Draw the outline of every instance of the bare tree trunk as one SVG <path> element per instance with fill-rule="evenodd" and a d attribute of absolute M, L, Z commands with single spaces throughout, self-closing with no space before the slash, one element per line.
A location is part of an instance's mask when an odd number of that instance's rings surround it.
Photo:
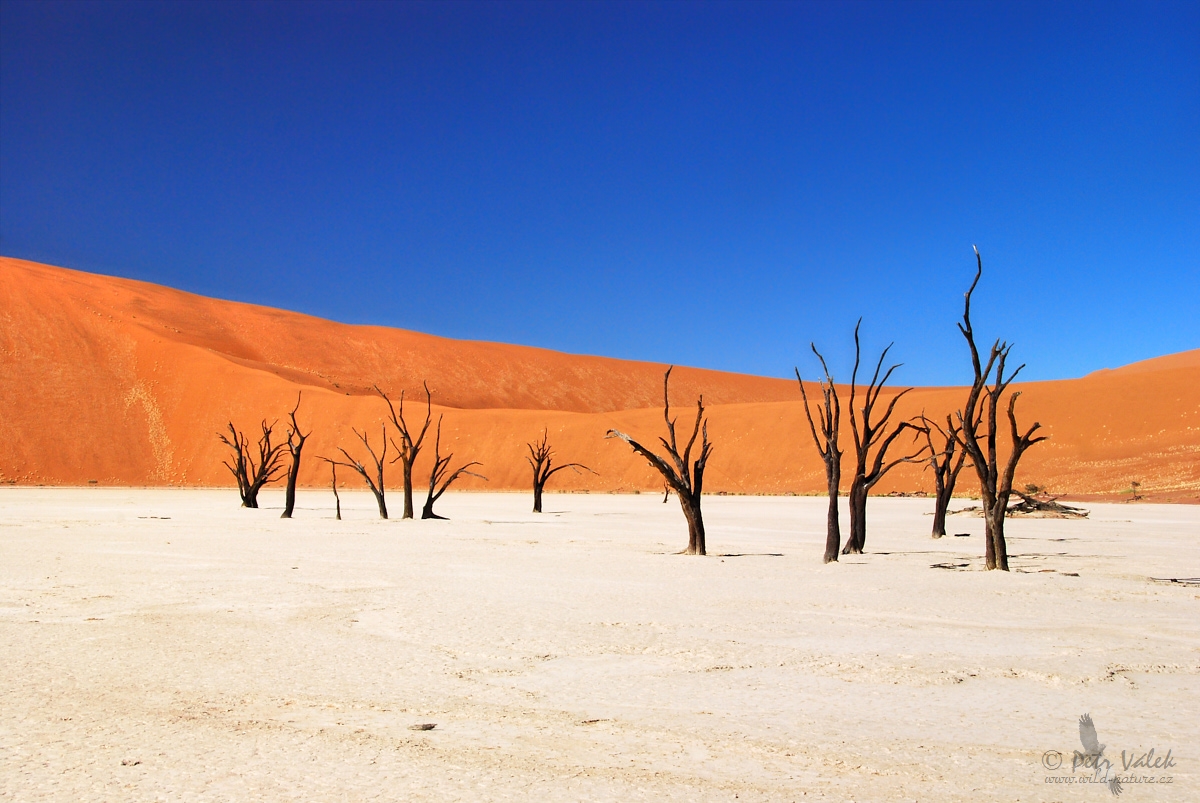
<path fill-rule="evenodd" d="M 839 499 L 838 489 L 840 482 L 840 460 L 828 474 L 828 493 L 829 499 L 827 515 L 827 536 L 823 563 L 837 562 L 840 548 Z"/>
<path fill-rule="evenodd" d="M 985 522 L 985 564 L 988 570 L 998 569 L 1009 572 L 1007 556 L 1006 540 L 1004 534 L 1004 528 L 1010 494 L 1002 491 L 994 493 L 989 490 L 982 493 L 981 500 Z"/>
<path fill-rule="evenodd" d="M 812 416 L 804 384 L 796 367 L 795 372 L 801 390 L 806 415 L 814 442 L 825 465 L 829 500 L 827 519 L 827 535 L 823 563 L 837 562 L 841 544 L 838 502 L 840 484 L 842 452 L 839 448 L 840 405 L 835 386 L 824 358 L 810 342 L 813 353 L 819 358 L 824 371 L 824 379 L 821 383 L 823 407 L 818 407 L 818 416 L 820 420 L 820 434 Z"/>
<path fill-rule="evenodd" d="M 1005 511 L 1001 510 L 997 516 L 995 501 L 991 505 L 985 506 L 985 565 L 988 570 L 1000 569 L 1004 571 L 1009 571 L 1004 534 Z"/>
<path fill-rule="evenodd" d="M 285 508 L 280 518 L 291 519 L 294 511 L 296 492 L 296 486 L 299 470 L 299 462 L 297 453 L 293 451 L 293 460 L 289 468 L 285 493 Z"/>
<path fill-rule="evenodd" d="M 705 533 L 701 511 L 701 502 L 704 474 L 708 458 L 713 450 L 708 438 L 702 396 L 697 403 L 697 414 L 692 434 L 684 450 L 680 453 L 676 437 L 675 420 L 670 417 L 669 406 L 669 376 L 674 367 L 668 367 L 664 377 L 664 418 L 667 428 L 668 438 L 659 438 L 666 450 L 670 462 L 651 451 L 622 432 L 610 429 L 605 437 L 622 439 L 638 454 L 645 458 L 662 476 L 679 497 L 689 531 L 689 540 L 685 555 L 706 555 Z M 691 450 L 701 436 L 700 450 L 696 460 L 691 463 Z"/>
<path fill-rule="evenodd" d="M 541 484 L 535 483 L 533 490 L 534 501 L 533 504 L 533 512 L 542 514 L 543 510 L 542 504 L 543 488 Z"/>
<path fill-rule="evenodd" d="M 694 555 L 706 555 L 705 531 L 699 499 L 680 495 L 681 506 L 688 526 L 689 541 L 685 554 Z"/>
<path fill-rule="evenodd" d="M 331 463 L 332 476 L 331 477 L 331 485 L 333 493 L 335 497 L 336 513 L 336 519 L 340 521 L 342 518 L 340 504 L 340 498 L 337 487 L 336 472 L 336 464 Z"/>
<path fill-rule="evenodd" d="M 290 419 L 290 425 L 287 436 L 287 445 L 291 458 L 291 462 L 288 473 L 285 497 L 285 508 L 280 518 L 291 518 L 294 510 L 297 483 L 301 460 L 302 449 L 307 438 L 311 433 L 301 433 L 295 417 L 300 403 L 300 393 L 298 393 L 297 403 L 289 415 Z"/>
<path fill-rule="evenodd" d="M 375 493 L 375 497 L 380 518 L 386 521 L 389 517 L 384 494 L 381 488 L 379 493 Z"/>
<path fill-rule="evenodd" d="M 842 554 L 861 554 L 865 546 L 866 518 L 866 504 L 868 496 L 868 492 L 865 481 L 862 477 L 856 475 L 852 483 L 849 494 L 850 526 L 850 533 Z"/>
<path fill-rule="evenodd" d="M 935 508 L 932 526 L 931 536 L 936 539 L 946 536 L 946 521 L 948 510 L 948 506 L 952 496 L 952 490 L 940 478 L 935 481 Z"/>
<path fill-rule="evenodd" d="M 998 564 L 1008 571 L 1008 559 L 1006 541 L 1004 537 L 1003 532 L 1005 513 L 1001 513 L 999 517 L 999 527 L 993 526 L 993 533 L 998 534 L 996 538 L 994 547 Z"/>
<path fill-rule="evenodd" d="M 956 462 L 944 476 L 935 482 L 936 489 L 935 504 L 935 509 L 932 534 L 934 538 L 944 537 L 946 533 L 946 521 L 948 513 L 948 508 L 955 490 L 958 476 L 965 463 L 965 453 L 960 453 Z"/>
<path fill-rule="evenodd" d="M 415 455 L 412 460 L 402 461 L 403 495 L 403 510 L 402 519 L 410 519 L 414 517 L 413 512 L 413 502 L 412 479 L 413 463 L 415 460 Z"/>

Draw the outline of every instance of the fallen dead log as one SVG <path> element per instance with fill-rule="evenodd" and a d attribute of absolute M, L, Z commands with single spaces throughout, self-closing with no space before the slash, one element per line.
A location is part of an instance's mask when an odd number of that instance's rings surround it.
<path fill-rule="evenodd" d="M 1006 510 L 1006 517 L 1065 518 L 1087 518 L 1089 514 L 1088 510 L 1059 503 L 1056 497 L 1041 499 L 1016 491 L 1012 492 L 1020 501 L 1010 503 Z M 982 516 L 982 508 L 977 505 L 949 511 L 949 515 L 971 514 L 977 516 Z"/>

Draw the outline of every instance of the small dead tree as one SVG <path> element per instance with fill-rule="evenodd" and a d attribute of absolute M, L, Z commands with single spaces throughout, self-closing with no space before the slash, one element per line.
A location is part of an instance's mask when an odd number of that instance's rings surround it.
<path fill-rule="evenodd" d="M 917 432 L 921 429 L 908 421 L 902 421 L 887 435 L 888 423 L 900 398 L 910 392 L 910 387 L 893 396 L 879 420 L 871 420 L 883 388 L 898 364 L 892 365 L 880 380 L 880 371 L 892 344 L 886 347 L 880 356 L 861 408 L 856 409 L 855 402 L 857 391 L 856 382 L 860 359 L 860 344 L 859 335 L 860 319 L 854 331 L 856 355 L 852 377 L 849 407 L 856 459 L 855 470 L 849 493 L 850 521 L 850 533 L 842 554 L 859 554 L 865 547 L 866 523 L 866 503 L 871 489 L 892 469 L 901 464 L 917 461 L 925 448 L 886 463 L 887 451 L 907 428 Z M 872 458 L 871 451 L 874 446 L 876 452 Z"/>
<path fill-rule="evenodd" d="M 218 432 L 218 439 L 233 451 L 231 459 L 222 462 L 236 479 L 243 508 L 258 508 L 258 494 L 262 487 L 278 478 L 282 467 L 280 463 L 283 444 L 272 444 L 271 440 L 274 424 L 268 425 L 264 419 L 261 424 L 262 433 L 257 445 L 258 457 L 255 461 L 250 442 L 244 434 L 236 430 L 232 422 L 228 422 L 229 436 Z"/>
<path fill-rule="evenodd" d="M 322 457 L 318 458 L 334 465 L 339 465 L 352 469 L 362 477 L 373 494 L 377 503 L 379 514 L 382 519 L 389 519 L 386 505 L 384 479 L 384 468 L 388 443 L 386 422 L 382 426 L 382 444 L 381 453 L 377 455 L 371 446 L 365 430 L 361 432 L 352 428 L 353 432 L 363 444 L 370 456 L 373 463 L 373 469 L 369 470 L 363 463 L 355 459 L 343 447 L 337 447 L 344 457 L 345 461 Z"/>
<path fill-rule="evenodd" d="M 331 485 L 332 491 L 335 497 L 336 515 L 336 519 L 340 521 L 342 518 L 340 504 L 340 498 L 337 487 L 336 470 L 336 464 L 331 462 Z"/>
<path fill-rule="evenodd" d="M 965 297 L 963 322 L 958 325 L 970 349 L 974 378 L 965 406 L 958 414 L 960 444 L 973 463 L 980 482 L 986 541 L 985 561 L 987 570 L 1009 570 L 1004 528 L 1005 517 L 1019 460 L 1030 446 L 1044 440 L 1047 436 L 1033 436 L 1041 424 L 1036 422 L 1022 434 L 1019 430 L 1015 414 L 1015 404 L 1021 392 L 1014 392 L 1009 397 L 1007 406 L 1011 451 L 1002 472 L 999 467 L 998 444 L 998 413 L 1002 397 L 1009 385 L 1023 368 L 1024 363 L 1005 377 L 1006 361 L 1012 346 L 998 338 L 992 346 L 986 364 L 982 363 L 969 317 L 971 297 L 982 275 L 981 257 L 976 247 L 977 273 Z M 979 428 L 963 424 L 976 421 L 978 416 L 983 422 L 984 444 L 980 443 Z"/>
<path fill-rule="evenodd" d="M 542 513 L 542 501 L 544 487 L 549 478 L 559 471 L 570 468 L 578 474 L 581 469 L 596 474 L 593 470 L 580 463 L 570 463 L 552 467 L 553 459 L 553 450 L 548 444 L 548 430 L 544 429 L 542 440 L 526 443 L 530 454 L 526 459 L 533 471 L 533 493 L 534 497 L 533 512 Z"/>
<path fill-rule="evenodd" d="M 290 423 L 287 434 L 287 447 L 291 457 L 291 462 L 288 472 L 285 499 L 285 508 L 280 518 L 291 518 L 294 510 L 296 487 L 299 471 L 303 446 L 310 433 L 301 432 L 295 417 L 300 404 L 301 394 L 298 393 L 297 403 L 289 415 Z"/>
<path fill-rule="evenodd" d="M 475 461 L 470 462 L 451 472 L 449 466 L 453 457 L 453 452 L 444 457 L 440 456 L 440 434 L 443 416 L 439 416 L 435 439 L 434 463 L 431 470 L 428 495 L 422 510 L 422 519 L 445 519 L 445 517 L 435 514 L 433 510 L 434 504 L 444 493 L 453 482 L 463 475 L 473 476 L 486 481 L 488 479 L 480 474 L 470 471 L 470 467 L 482 465 Z"/>
<path fill-rule="evenodd" d="M 935 508 L 931 536 L 936 539 L 946 535 L 946 519 L 949 503 L 953 495 L 958 476 L 965 463 L 966 451 L 958 448 L 959 434 L 959 427 L 955 422 L 953 416 L 947 416 L 945 429 L 922 413 L 921 419 L 924 424 L 923 430 L 929 454 L 927 468 L 932 469 L 935 486 Z M 938 437 L 935 445 L 933 433 L 936 430 Z"/>
<path fill-rule="evenodd" d="M 401 392 L 398 412 L 389 398 L 377 385 L 375 389 L 388 405 L 391 420 L 394 427 L 399 434 L 399 444 L 393 439 L 392 443 L 398 454 L 392 462 L 401 462 L 402 468 L 404 501 L 402 519 L 414 518 L 412 473 L 414 464 L 431 421 L 431 394 L 427 384 L 423 382 L 427 400 L 427 412 L 425 420 L 416 438 L 412 437 L 404 415 L 404 391 Z"/>
<path fill-rule="evenodd" d="M 800 386 L 806 414 L 813 440 L 825 465 L 829 502 L 827 514 L 827 533 L 824 563 L 837 562 L 841 543 L 838 500 L 841 470 L 841 460 L 843 453 L 838 447 L 840 420 L 840 405 L 835 386 L 824 359 L 813 343 L 809 343 L 813 352 L 820 361 L 824 372 L 824 379 L 820 383 L 823 399 L 823 408 L 818 406 L 819 431 L 812 417 L 804 383 L 796 367 L 795 372 Z"/>
<path fill-rule="evenodd" d="M 703 478 L 707 462 L 713 448 L 708 439 L 702 396 L 697 401 L 697 413 L 693 431 L 681 455 L 676 438 L 675 419 L 670 418 L 669 397 L 669 377 L 674 366 L 667 368 L 664 378 L 664 417 L 669 438 L 660 438 L 671 462 L 659 456 L 624 433 L 611 428 L 605 437 L 623 439 L 635 452 L 643 457 L 661 474 L 668 485 L 678 495 L 689 530 L 688 547 L 683 554 L 706 555 L 705 533 L 701 509 Z M 697 437 L 701 437 L 700 449 L 694 463 L 690 462 L 692 450 L 696 443 Z"/>

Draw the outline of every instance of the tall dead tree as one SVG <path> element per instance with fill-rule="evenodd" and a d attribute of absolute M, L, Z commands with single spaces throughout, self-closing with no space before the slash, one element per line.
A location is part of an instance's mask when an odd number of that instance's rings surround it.
<path fill-rule="evenodd" d="M 924 446 L 917 452 L 886 463 L 887 452 L 899 436 L 908 428 L 917 432 L 920 428 L 907 421 L 901 422 L 888 434 L 888 423 L 900 398 L 910 392 L 911 388 L 905 389 L 893 397 L 878 420 L 872 420 L 881 393 L 891 375 L 900 364 L 892 365 L 880 380 L 882 365 L 892 345 L 885 348 L 881 354 L 861 407 L 856 409 L 857 373 L 860 362 L 860 342 L 859 338 L 860 318 L 854 333 L 856 355 L 852 377 L 849 410 L 855 449 L 855 470 L 849 491 L 850 533 L 842 554 L 860 554 L 865 547 L 866 525 L 866 504 L 870 491 L 890 470 L 903 463 L 914 462 L 924 451 Z M 875 452 L 872 457 L 871 451 L 874 446 Z"/>
<path fill-rule="evenodd" d="M 334 465 L 339 465 L 352 469 L 362 477 L 373 494 L 378 506 L 379 514 L 382 519 L 389 519 L 386 505 L 384 479 L 384 468 L 386 457 L 388 440 L 386 422 L 382 426 L 382 444 L 381 453 L 377 455 L 371 446 L 365 430 L 361 432 L 352 428 L 353 432 L 363 444 L 370 456 L 373 463 L 373 469 L 369 469 L 361 462 L 352 457 L 343 447 L 337 448 L 346 459 L 342 461 L 324 457 L 318 458 Z"/>
<path fill-rule="evenodd" d="M 443 416 L 439 416 L 435 439 L 434 463 L 431 470 L 428 495 L 422 510 L 422 519 L 445 519 L 445 517 L 435 514 L 433 510 L 433 505 L 444 493 L 453 482 L 463 475 L 473 476 L 487 481 L 487 477 L 469 470 L 472 466 L 482 465 L 475 461 L 470 462 L 451 472 L 449 466 L 453 457 L 453 453 L 449 454 L 444 457 L 440 456 L 440 434 Z"/>
<path fill-rule="evenodd" d="M 965 297 L 963 321 L 958 326 L 969 346 L 974 374 L 974 379 L 964 409 L 958 413 L 959 442 L 973 463 L 980 482 L 986 537 L 985 563 L 988 570 L 1009 570 L 1004 528 L 1005 517 L 1019 460 L 1030 446 L 1044 440 L 1046 436 L 1033 436 L 1041 424 L 1036 422 L 1022 434 L 1019 430 L 1015 414 L 1015 404 L 1021 392 L 1014 392 L 1008 397 L 1007 411 L 1011 450 L 1002 472 L 999 467 L 998 444 L 998 412 L 1003 394 L 1022 369 L 1024 363 L 1005 377 L 1005 365 L 1012 346 L 998 338 L 992 346 L 986 364 L 982 364 L 969 317 L 971 297 L 982 275 L 981 257 L 976 247 L 977 273 Z M 982 421 L 984 444 L 979 441 L 979 427 L 969 426 L 963 422 L 975 422 L 978 418 Z"/>
<path fill-rule="evenodd" d="M 296 487 L 299 471 L 303 446 L 307 438 L 311 433 L 302 433 L 296 420 L 296 414 L 300 404 L 301 394 L 298 393 L 297 403 L 289 415 L 290 423 L 287 434 L 287 447 L 291 457 L 291 462 L 288 472 L 285 499 L 285 508 L 280 518 L 291 518 L 294 510 Z"/>
<path fill-rule="evenodd" d="M 675 419 L 670 418 L 669 397 L 669 379 L 673 366 L 667 369 L 664 378 L 664 417 L 669 438 L 660 438 L 671 462 L 659 456 L 624 433 L 610 428 L 605 437 L 623 439 L 638 454 L 644 457 L 663 477 L 666 482 L 679 498 L 689 528 L 689 542 L 684 554 L 706 555 L 705 533 L 701 509 L 701 500 L 704 471 L 713 448 L 708 439 L 702 396 L 697 401 L 697 413 L 693 431 L 682 453 L 679 452 L 676 436 Z M 702 438 L 696 461 L 691 462 L 691 455 L 698 436 Z"/>
<path fill-rule="evenodd" d="M 402 519 L 410 519 L 414 517 L 413 508 L 413 494 L 412 473 L 414 464 L 431 421 L 431 394 L 427 384 L 423 382 L 427 400 L 427 412 L 425 420 L 416 438 L 412 437 L 404 415 L 404 391 L 401 392 L 398 412 L 387 395 L 376 385 L 375 389 L 388 405 L 391 420 L 394 427 L 399 434 L 399 444 L 393 439 L 392 443 L 398 454 L 392 462 L 401 462 L 402 468 L 404 501 Z"/>
<path fill-rule="evenodd" d="M 965 463 L 966 452 L 958 447 L 959 427 L 952 416 L 947 416 L 945 429 L 935 422 L 922 414 L 923 430 L 929 454 L 927 458 L 927 468 L 932 469 L 935 487 L 935 508 L 931 534 L 934 539 L 946 536 L 946 520 L 949 503 L 953 495 L 958 476 Z M 933 433 L 936 429 L 937 435 L 936 444 Z"/>
<path fill-rule="evenodd" d="M 256 462 L 249 439 L 243 434 L 237 431 L 232 422 L 228 422 L 229 436 L 218 432 L 218 438 L 234 452 L 230 460 L 222 462 L 236 479 L 243 508 L 258 508 L 258 494 L 262 487 L 278 478 L 279 472 L 283 470 L 280 463 L 283 444 L 272 444 L 271 440 L 274 424 L 268 425 L 264 419 L 261 424 L 262 434 L 257 444 L 258 457 Z"/>
<path fill-rule="evenodd" d="M 812 417 L 804 383 L 796 367 L 795 371 L 800 387 L 811 434 L 818 451 L 825 465 L 829 502 L 827 514 L 827 533 L 824 563 L 837 562 L 841 542 L 838 501 L 842 453 L 838 445 L 840 421 L 840 405 L 835 386 L 824 359 L 813 343 L 809 345 L 820 361 L 824 372 L 824 378 L 820 383 L 823 399 L 823 408 L 818 406 L 819 431 Z"/>
<path fill-rule="evenodd" d="M 553 450 L 548 444 L 548 430 L 544 429 L 542 440 L 526 443 L 530 454 L 526 459 L 533 471 L 533 493 L 534 497 L 533 512 L 542 513 L 542 505 L 543 491 L 546 483 L 553 474 L 565 469 L 571 469 L 578 473 L 581 469 L 596 474 L 593 470 L 580 463 L 569 463 L 558 466 L 553 466 Z"/>

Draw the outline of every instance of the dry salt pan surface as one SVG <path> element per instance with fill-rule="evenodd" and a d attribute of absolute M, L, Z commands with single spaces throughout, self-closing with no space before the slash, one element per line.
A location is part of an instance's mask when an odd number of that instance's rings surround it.
<path fill-rule="evenodd" d="M 1071 773 L 1080 715 L 1090 713 L 1115 774 L 1171 781 L 1124 784 L 1126 801 L 1200 800 L 1200 587 L 1151 579 L 1200 577 L 1200 507 L 1094 505 L 1091 520 L 1015 520 L 1008 524 L 1014 573 L 983 572 L 982 520 L 953 516 L 951 528 L 970 537 L 931 540 L 925 499 L 872 499 L 867 554 L 822 567 L 824 502 L 813 498 L 710 498 L 705 501 L 710 557 L 676 555 L 687 539 L 678 505 L 654 496 L 548 495 L 546 515 L 530 514 L 528 497 L 512 494 L 450 494 L 439 504 L 447 522 L 380 521 L 368 495 L 344 494 L 345 520 L 333 521 L 328 493 L 302 492 L 296 519 L 279 520 L 281 492 L 267 491 L 264 510 L 239 510 L 233 491 L 0 489 L 0 796 L 5 800 L 123 801 L 284 800 L 922 800 L 1103 800 L 1111 796 L 1084 768 Z M 1172 767 L 1122 769 L 1121 761 L 1152 749 Z"/>

